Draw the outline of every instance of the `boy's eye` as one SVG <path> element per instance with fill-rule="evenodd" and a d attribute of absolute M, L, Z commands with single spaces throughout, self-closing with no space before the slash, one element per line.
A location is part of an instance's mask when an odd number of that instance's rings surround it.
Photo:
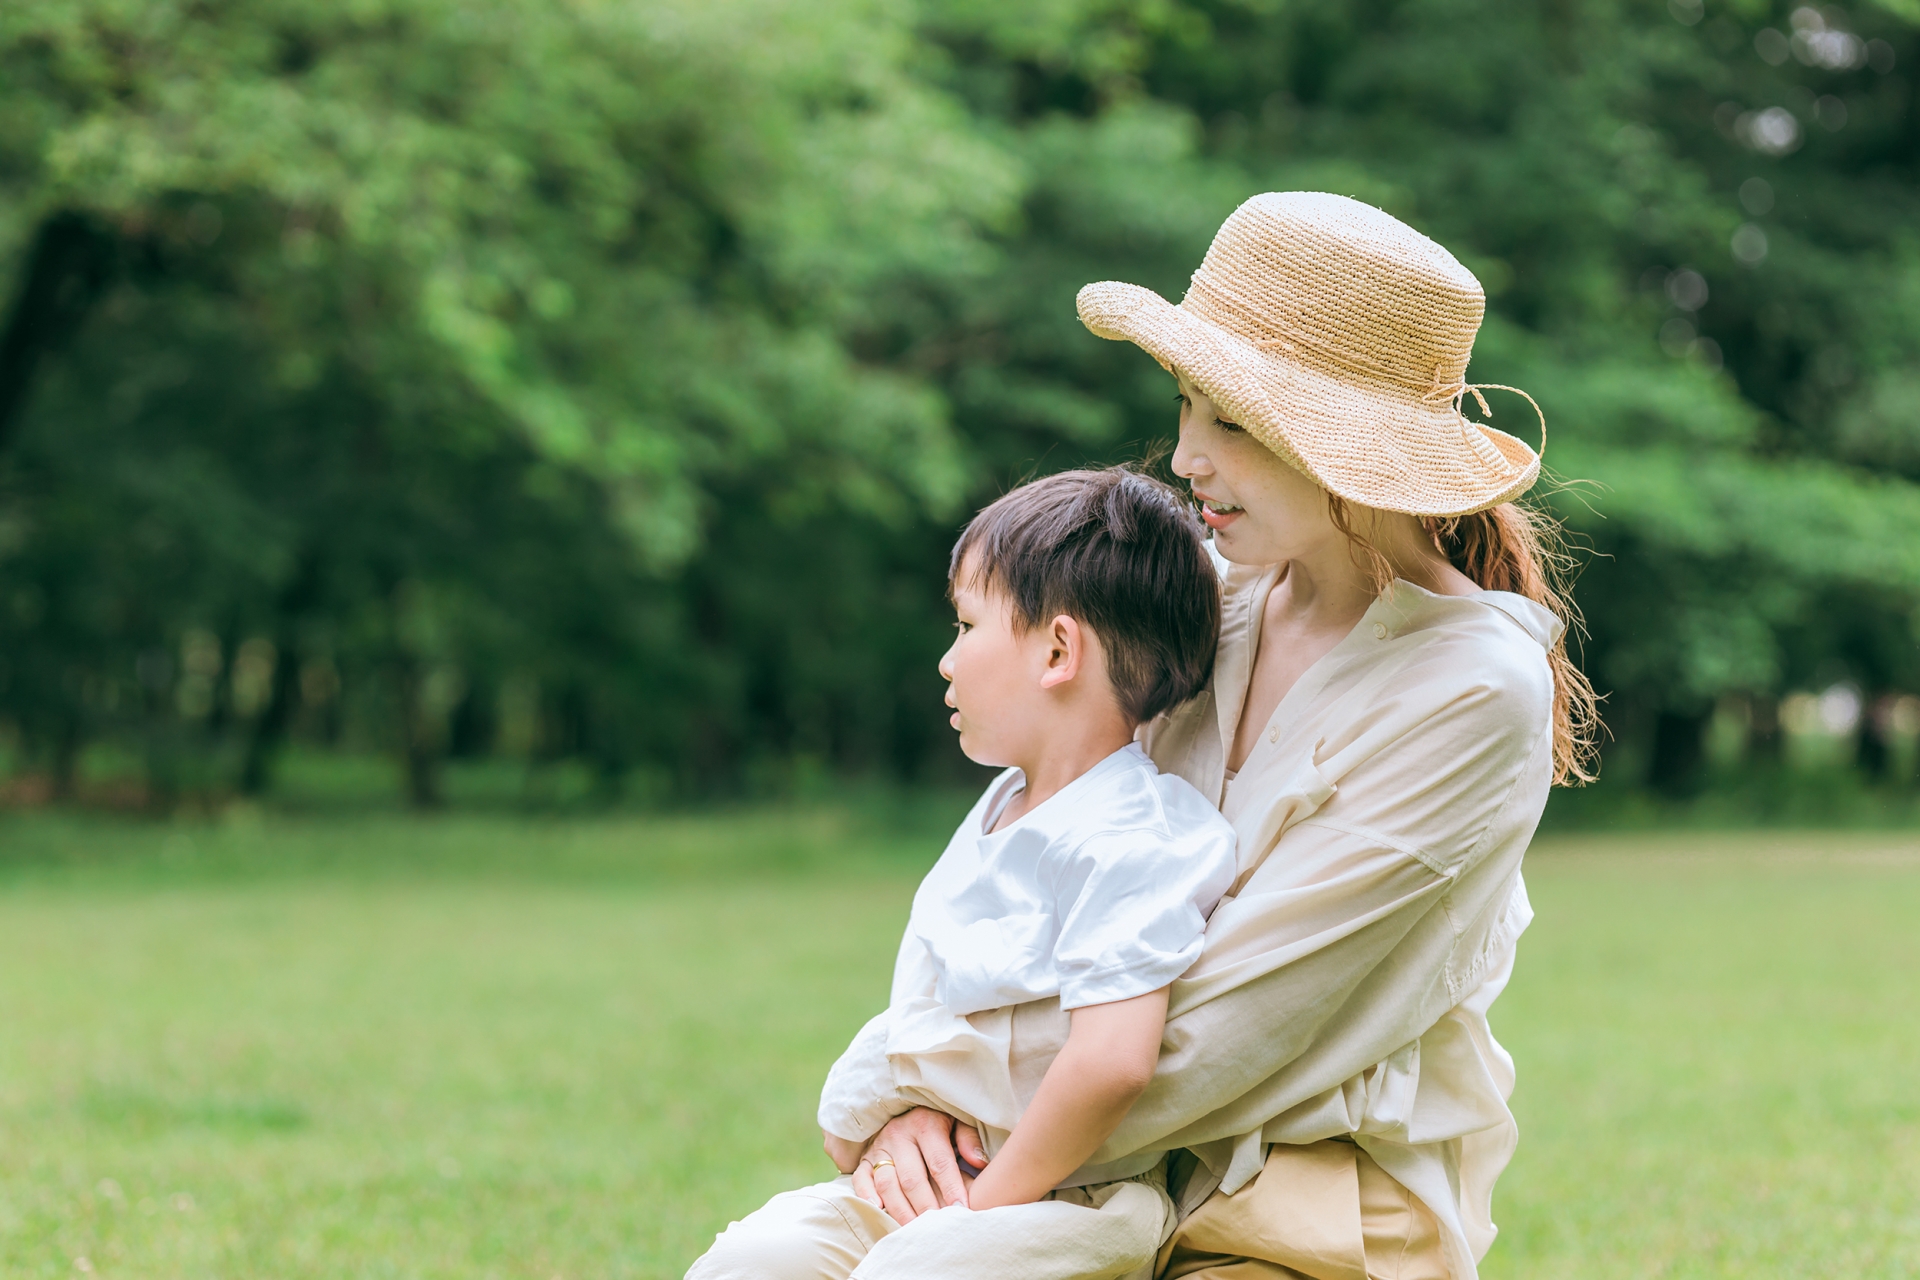
<path fill-rule="evenodd" d="M 973 624 L 963 621 L 956 621 L 954 624 L 955 628 L 960 634 L 964 635 L 971 629 Z"/>

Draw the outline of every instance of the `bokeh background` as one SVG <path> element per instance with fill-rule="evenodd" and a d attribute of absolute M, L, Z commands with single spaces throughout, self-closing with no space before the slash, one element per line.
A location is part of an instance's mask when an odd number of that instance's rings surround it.
<path fill-rule="evenodd" d="M 0 29 L 0 1270 L 11 1276 L 674 1276 L 727 1216 L 824 1169 L 807 1123 L 820 1072 L 877 1001 L 908 893 L 979 779 L 953 746 L 940 701 L 946 548 L 969 512 L 1031 473 L 1151 455 L 1174 431 L 1173 384 L 1144 354 L 1088 335 L 1072 310 L 1080 284 L 1118 277 L 1177 298 L 1223 217 L 1260 190 L 1327 189 L 1378 204 L 1452 248 L 1490 299 L 1470 377 L 1529 388 L 1548 416 L 1546 502 L 1575 535 L 1584 665 L 1607 698 L 1602 781 L 1555 796 L 1534 861 L 1542 918 L 1497 1024 L 1521 1054 L 1523 1144 L 1489 1275 L 1920 1275 L 1920 1114 L 1907 1082 L 1920 1031 L 1920 409 L 1920 2 L 1793 5 L 1757 0 L 5 0 Z M 1523 402 L 1499 396 L 1496 425 L 1536 439 Z"/>

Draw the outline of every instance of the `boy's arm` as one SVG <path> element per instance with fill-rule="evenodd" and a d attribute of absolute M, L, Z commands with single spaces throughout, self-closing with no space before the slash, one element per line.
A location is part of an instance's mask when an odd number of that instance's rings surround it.
<path fill-rule="evenodd" d="M 1035 1096 L 1006 1143 L 972 1185 L 967 1201 L 974 1210 L 1039 1200 L 1079 1166 L 1111 1135 L 1154 1075 L 1168 1007 L 1168 988 L 1163 989 L 1126 1000 L 1074 1009 L 1068 1041 L 1051 1064 Z"/>

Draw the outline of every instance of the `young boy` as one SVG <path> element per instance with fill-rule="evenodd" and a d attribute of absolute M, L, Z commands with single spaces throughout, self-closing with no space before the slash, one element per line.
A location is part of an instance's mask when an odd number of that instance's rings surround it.
<path fill-rule="evenodd" d="M 1086 1166 L 1153 1076 L 1172 982 L 1199 954 L 1206 919 L 1235 878 L 1234 832 L 1210 803 L 1179 778 L 1161 775 L 1132 739 L 1141 723 L 1199 693 L 1211 673 L 1220 615 L 1218 583 L 1190 505 L 1175 490 L 1127 469 L 1065 472 L 1016 489 L 977 515 L 955 546 L 949 578 L 959 634 L 940 665 L 962 750 L 976 762 L 1007 767 L 977 802 L 916 894 L 886 1011 L 867 1024 L 829 1074 L 818 1111 L 828 1150 L 845 1175 L 892 1160 L 867 1144 L 892 1116 L 924 1103 L 969 1120 L 985 1136 L 991 1160 L 971 1183 L 967 1205 L 933 1210 L 901 1228 L 842 1179 L 780 1196 L 727 1230 L 688 1274 L 689 1280 L 979 1275 L 1009 1277 L 1150 1275 L 1155 1253 L 1175 1224 L 1158 1155 Z"/>

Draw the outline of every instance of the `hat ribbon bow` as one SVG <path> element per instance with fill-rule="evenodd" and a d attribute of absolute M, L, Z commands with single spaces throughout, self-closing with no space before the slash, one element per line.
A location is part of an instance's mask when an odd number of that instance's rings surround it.
<path fill-rule="evenodd" d="M 1461 414 L 1465 395 L 1471 394 L 1485 417 L 1490 418 L 1494 416 L 1483 390 L 1504 390 L 1524 398 L 1534 410 L 1539 420 L 1541 431 L 1541 441 L 1537 456 L 1544 458 L 1547 429 L 1543 411 L 1531 395 L 1522 389 L 1505 384 L 1474 384 L 1459 380 L 1449 383 L 1445 381 L 1441 366 L 1436 366 L 1432 384 L 1422 398 L 1424 402 L 1437 404 L 1450 402 L 1456 414 Z"/>

